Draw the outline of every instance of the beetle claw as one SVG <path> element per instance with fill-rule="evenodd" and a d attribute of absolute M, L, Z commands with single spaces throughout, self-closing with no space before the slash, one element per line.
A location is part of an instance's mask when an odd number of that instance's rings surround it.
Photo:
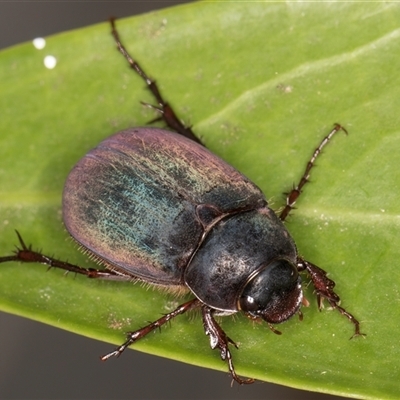
<path fill-rule="evenodd" d="M 106 355 L 101 356 L 100 359 L 103 361 L 105 361 L 112 357 L 119 357 L 123 350 L 120 351 L 119 349 L 116 350 L 111 352 L 106 354 Z"/>

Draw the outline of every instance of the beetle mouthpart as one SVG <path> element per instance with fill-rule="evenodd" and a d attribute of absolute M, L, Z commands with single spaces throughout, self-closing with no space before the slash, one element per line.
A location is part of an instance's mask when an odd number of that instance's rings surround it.
<path fill-rule="evenodd" d="M 275 334 L 277 335 L 281 335 L 282 333 L 282 332 L 276 329 L 272 324 L 268 323 L 268 326 L 271 331 Z"/>
<path fill-rule="evenodd" d="M 302 305 L 305 307 L 309 307 L 310 303 L 307 298 L 303 296 L 302 301 Z"/>

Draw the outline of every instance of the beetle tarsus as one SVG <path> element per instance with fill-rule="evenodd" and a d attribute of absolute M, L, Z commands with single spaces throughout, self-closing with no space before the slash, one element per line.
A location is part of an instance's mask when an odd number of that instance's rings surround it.
<path fill-rule="evenodd" d="M 17 245 L 14 254 L 10 256 L 0 257 L 0 262 L 17 261 L 24 263 L 37 263 L 48 266 L 48 270 L 52 268 L 56 268 L 61 269 L 67 272 L 71 272 L 83 275 L 92 278 L 118 280 L 130 280 L 132 277 L 125 277 L 110 270 L 99 270 L 92 268 L 84 268 L 46 255 L 40 252 L 32 250 L 32 245 L 27 246 L 23 240 L 21 234 L 16 230 L 19 242 L 19 246 Z"/>
<path fill-rule="evenodd" d="M 169 313 L 165 314 L 160 318 L 137 330 L 127 333 L 127 340 L 113 351 L 102 356 L 100 358 L 103 362 L 114 356 L 119 357 L 123 353 L 125 349 L 133 344 L 138 340 L 144 337 L 151 332 L 167 323 L 177 316 L 183 314 L 188 311 L 200 306 L 200 301 L 196 298 L 180 305 L 176 309 Z"/>
<path fill-rule="evenodd" d="M 348 134 L 347 130 L 344 127 L 337 123 L 335 123 L 333 128 L 328 135 L 324 137 L 320 144 L 316 147 L 311 158 L 310 159 L 307 164 L 304 172 L 296 187 L 295 185 L 290 192 L 286 193 L 286 205 L 280 213 L 279 217 L 283 222 L 295 207 L 294 206 L 301 194 L 304 186 L 309 180 L 311 170 L 314 166 L 317 158 L 320 154 L 323 148 L 331 139 L 338 131 L 342 131 L 346 134 Z"/>
<path fill-rule="evenodd" d="M 229 343 L 233 345 L 237 348 L 239 348 L 234 341 L 228 337 L 216 321 L 213 316 L 213 309 L 207 306 L 202 306 L 203 325 L 206 335 L 208 335 L 210 339 L 210 345 L 213 350 L 217 348 L 220 350 L 220 355 L 222 360 L 227 361 L 230 373 L 234 381 L 240 384 L 250 384 L 254 382 L 254 379 L 242 379 L 236 374 L 231 355 L 229 348 Z"/>
<path fill-rule="evenodd" d="M 124 345 L 122 345 L 115 350 L 100 357 L 101 360 L 104 361 L 105 361 L 112 357 L 119 357 L 128 345 L 126 345 L 126 347 L 124 342 Z M 128 341 L 126 342 L 127 344 L 128 342 Z"/>
<path fill-rule="evenodd" d="M 349 321 L 353 323 L 355 327 L 355 331 L 353 335 L 349 338 L 352 339 L 358 336 L 366 336 L 366 334 L 362 333 L 360 330 L 360 323 L 352 314 L 348 312 L 342 307 L 336 304 L 332 304 L 332 302 L 329 302 L 333 308 L 337 309 L 342 315 L 349 319 Z"/>
<path fill-rule="evenodd" d="M 322 309 L 324 299 L 328 301 L 332 308 L 337 310 L 351 322 L 354 326 L 355 331 L 351 338 L 359 336 L 367 336 L 360 332 L 360 323 L 354 316 L 339 305 L 340 301 L 340 297 L 334 292 L 335 282 L 327 277 L 326 271 L 308 261 L 302 259 L 298 259 L 298 271 L 306 271 L 309 275 L 315 288 L 319 310 Z"/>
<path fill-rule="evenodd" d="M 145 82 L 148 88 L 159 105 L 157 106 L 146 105 L 157 110 L 161 115 L 162 120 L 166 123 L 168 127 L 180 134 L 200 144 L 203 144 L 192 131 L 191 128 L 184 125 L 177 116 L 175 112 L 169 104 L 163 98 L 155 81 L 148 77 L 136 60 L 131 57 L 122 43 L 115 25 L 115 19 L 111 17 L 110 21 L 112 29 L 111 32 L 115 40 L 118 49 L 128 62 L 130 66 Z"/>
<path fill-rule="evenodd" d="M 131 345 L 137 340 L 143 336 L 138 337 L 137 333 L 141 330 L 133 332 L 129 332 L 127 335 L 127 339 L 123 344 L 119 346 L 114 350 L 100 357 L 101 361 L 105 361 L 113 357 L 117 357 L 118 358 L 125 350 L 127 348 Z"/>

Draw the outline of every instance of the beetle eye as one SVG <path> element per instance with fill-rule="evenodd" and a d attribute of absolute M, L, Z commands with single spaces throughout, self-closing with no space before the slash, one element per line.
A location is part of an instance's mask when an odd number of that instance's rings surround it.
<path fill-rule="evenodd" d="M 245 296 L 240 300 L 241 309 L 248 312 L 253 312 L 257 311 L 259 307 L 257 303 L 253 297 L 249 296 Z"/>
<path fill-rule="evenodd" d="M 254 317 L 260 317 L 270 323 L 277 323 L 285 321 L 298 311 L 302 300 L 301 279 L 295 266 L 289 261 L 285 259 L 279 259 L 274 261 L 266 266 L 248 282 L 243 291 L 239 301 L 240 309 Z"/>

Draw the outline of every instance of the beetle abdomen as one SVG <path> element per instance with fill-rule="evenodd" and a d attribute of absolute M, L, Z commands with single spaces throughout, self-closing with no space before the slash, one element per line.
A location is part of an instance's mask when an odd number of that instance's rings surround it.
<path fill-rule="evenodd" d="M 136 128 L 120 132 L 107 139 L 81 159 L 71 172 L 66 183 L 63 196 L 64 221 L 69 232 L 75 240 L 114 268 L 157 284 L 183 284 L 182 272 L 196 248 L 204 231 L 204 221 L 200 221 L 196 213 L 196 207 L 201 204 L 210 205 L 222 214 L 245 208 L 256 208 L 265 203 L 264 196 L 258 188 L 240 173 L 203 147 L 177 134 L 156 128 Z"/>

